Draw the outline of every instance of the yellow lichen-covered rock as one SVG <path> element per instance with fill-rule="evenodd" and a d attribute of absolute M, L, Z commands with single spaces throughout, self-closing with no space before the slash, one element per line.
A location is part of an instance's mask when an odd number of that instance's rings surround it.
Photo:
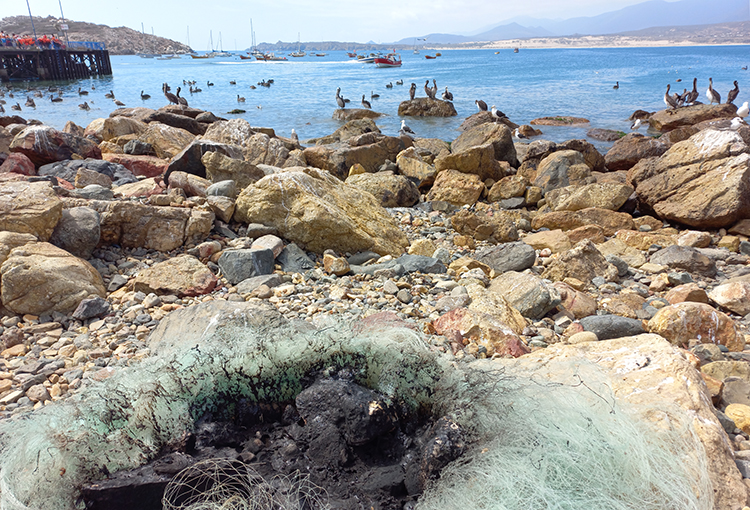
<path fill-rule="evenodd" d="M 731 318 L 707 304 L 694 302 L 683 302 L 661 308 L 648 323 L 649 332 L 659 334 L 675 345 L 687 346 L 690 340 L 696 339 L 702 343 L 712 343 L 726 346 L 729 351 L 738 352 L 743 351 L 745 343 L 744 338 Z"/>
<path fill-rule="evenodd" d="M 0 231 L 5 231 L 31 234 L 43 241 L 48 241 L 62 215 L 63 203 L 57 196 L 49 182 L 38 182 L 13 181 L 0 184 Z"/>

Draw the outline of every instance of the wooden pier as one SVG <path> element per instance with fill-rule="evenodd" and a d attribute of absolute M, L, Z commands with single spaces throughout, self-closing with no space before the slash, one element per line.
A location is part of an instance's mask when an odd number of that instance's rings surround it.
<path fill-rule="evenodd" d="M 0 47 L 0 81 L 21 80 L 43 80 L 47 81 L 80 79 L 93 76 L 112 75 L 112 70 L 108 52 L 101 43 L 81 43 L 71 42 L 65 49 L 45 49 L 34 47 L 23 48 L 7 47 Z"/>

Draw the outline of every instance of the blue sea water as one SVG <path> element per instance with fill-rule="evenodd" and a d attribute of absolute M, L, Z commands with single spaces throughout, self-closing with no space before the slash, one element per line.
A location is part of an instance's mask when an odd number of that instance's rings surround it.
<path fill-rule="evenodd" d="M 652 111 L 664 108 L 662 97 L 669 82 L 673 92 L 691 88 L 695 76 L 704 102 L 709 77 L 713 77 L 715 89 L 724 97 L 738 79 L 741 91 L 736 104 L 750 99 L 750 74 L 740 67 L 750 64 L 749 46 L 706 46 L 690 47 L 565 49 L 477 50 L 441 50 L 442 56 L 428 61 L 425 53 L 404 52 L 402 68 L 379 68 L 348 58 L 344 51 L 331 52 L 324 57 L 307 56 L 283 62 L 261 62 L 232 58 L 155 60 L 131 56 L 111 56 L 113 75 L 65 83 L 62 103 L 36 98 L 37 108 L 24 108 L 21 114 L 61 129 L 69 119 L 82 126 L 99 117 L 104 117 L 118 107 L 103 95 L 112 89 L 116 98 L 128 105 L 155 108 L 168 104 L 161 92 L 161 83 L 168 82 L 174 91 L 178 85 L 191 106 L 211 111 L 219 116 L 244 118 L 253 126 L 273 127 L 279 135 L 288 136 L 294 127 L 301 140 L 331 133 L 342 124 L 332 119 L 336 88 L 341 86 L 342 96 L 351 99 L 350 107 L 358 107 L 363 93 L 369 101 L 372 91 L 381 97 L 372 101 L 373 109 L 388 115 L 376 120 L 383 133 L 396 135 L 400 122 L 397 111 L 400 102 L 407 99 L 410 82 L 418 84 L 417 97 L 424 96 L 424 81 L 436 79 L 440 94 L 446 85 L 453 94 L 457 118 L 406 118 L 407 123 L 419 136 L 454 140 L 460 133 L 459 126 L 466 117 L 476 112 L 476 98 L 495 106 L 519 125 L 538 117 L 568 115 L 590 119 L 589 127 L 541 127 L 546 139 L 558 141 L 584 137 L 588 128 L 605 128 L 628 131 L 628 117 L 636 108 Z M 48 86 L 44 82 L 14 83 L 10 84 L 23 108 L 25 88 Z M 190 94 L 182 80 L 196 80 L 203 92 Z M 271 88 L 249 86 L 269 78 L 275 80 Z M 76 106 L 85 99 L 93 106 L 88 112 Z M 78 97 L 78 86 L 91 91 L 87 97 Z M 246 109 L 245 114 L 233 115 L 226 113 L 235 108 Z M 148 101 L 140 100 L 141 89 L 152 96 Z M 247 98 L 245 103 L 237 103 L 237 94 Z M 404 86 L 394 85 L 398 80 L 404 80 Z M 618 80 L 621 88 L 612 89 Z"/>

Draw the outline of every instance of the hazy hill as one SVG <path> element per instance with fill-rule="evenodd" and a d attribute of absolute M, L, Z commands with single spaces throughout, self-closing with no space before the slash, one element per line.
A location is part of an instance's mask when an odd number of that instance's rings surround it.
<path fill-rule="evenodd" d="M 72 41 L 88 41 L 103 42 L 111 54 L 162 53 L 185 53 L 191 51 L 188 46 L 179 42 L 157 36 L 142 33 L 126 27 L 120 27 L 112 28 L 108 26 L 69 20 L 65 20 L 69 27 L 68 38 Z M 32 34 L 31 20 L 26 16 L 15 16 L 0 19 L 0 29 L 7 33 L 26 34 Z M 63 39 L 60 29 L 61 19 L 50 16 L 45 18 L 39 17 L 33 18 L 37 36 L 45 34 L 54 34 Z"/>

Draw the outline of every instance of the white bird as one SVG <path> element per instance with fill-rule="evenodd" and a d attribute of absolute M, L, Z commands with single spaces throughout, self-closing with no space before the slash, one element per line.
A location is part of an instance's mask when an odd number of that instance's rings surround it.
<path fill-rule="evenodd" d="M 734 117 L 731 122 L 730 127 L 730 129 L 737 131 L 742 125 L 747 125 L 744 120 L 740 117 Z"/>
<path fill-rule="evenodd" d="M 299 140 L 298 135 L 295 130 L 296 129 L 292 128 L 291 133 L 291 138 L 292 142 L 296 145 L 299 145 Z"/>
<path fill-rule="evenodd" d="M 642 119 L 636 119 L 633 123 L 630 128 L 632 130 L 637 130 L 641 127 L 642 123 Z"/>
<path fill-rule="evenodd" d="M 404 134 L 408 136 L 412 135 L 416 135 L 415 134 L 411 128 L 405 124 L 405 120 L 402 119 L 401 124 L 401 126 L 399 132 L 400 134 Z"/>
<path fill-rule="evenodd" d="M 721 96 L 717 91 L 713 89 L 712 84 L 712 78 L 709 78 L 709 85 L 706 91 L 706 95 L 710 102 L 710 104 L 716 103 L 719 104 L 721 103 Z"/>
<path fill-rule="evenodd" d="M 494 104 L 491 108 L 491 114 L 494 120 L 499 120 L 507 116 L 502 112 L 497 110 Z"/>
<path fill-rule="evenodd" d="M 515 137 L 520 139 L 524 139 L 529 138 L 520 132 L 518 128 L 516 128 L 513 133 Z"/>
<path fill-rule="evenodd" d="M 747 101 L 743 103 L 743 104 L 737 111 L 736 113 L 738 117 L 742 118 L 747 117 L 750 112 L 750 108 L 748 104 L 748 101 Z"/>

